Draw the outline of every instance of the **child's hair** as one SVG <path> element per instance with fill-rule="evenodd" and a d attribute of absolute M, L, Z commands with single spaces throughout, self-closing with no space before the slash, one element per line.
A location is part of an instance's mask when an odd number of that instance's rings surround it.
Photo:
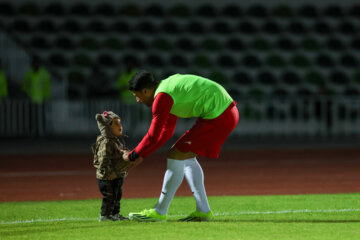
<path fill-rule="evenodd" d="M 140 91 L 145 88 L 152 89 L 156 87 L 158 83 L 155 79 L 153 75 L 149 72 L 145 70 L 140 70 L 130 79 L 129 84 L 129 90 L 134 91 Z"/>

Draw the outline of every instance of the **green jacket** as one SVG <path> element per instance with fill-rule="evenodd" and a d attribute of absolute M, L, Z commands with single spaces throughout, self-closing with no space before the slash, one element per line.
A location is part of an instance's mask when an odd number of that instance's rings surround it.
<path fill-rule="evenodd" d="M 0 70 L 0 102 L 4 97 L 5 99 L 8 95 L 8 93 L 7 80 L 5 74 L 3 70 Z"/>
<path fill-rule="evenodd" d="M 50 99 L 51 93 L 50 80 L 50 76 L 46 69 L 42 67 L 40 67 L 38 71 L 34 72 L 32 69 L 26 73 L 24 79 L 22 87 L 22 90 L 29 96 L 32 101 L 36 103 L 40 103 L 46 100 Z"/>

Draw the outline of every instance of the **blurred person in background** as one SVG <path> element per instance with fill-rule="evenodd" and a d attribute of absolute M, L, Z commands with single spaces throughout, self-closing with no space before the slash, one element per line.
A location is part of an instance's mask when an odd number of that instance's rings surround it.
<path fill-rule="evenodd" d="M 117 81 L 116 82 L 116 87 L 119 93 L 120 97 L 122 101 L 123 102 L 127 104 L 132 104 L 134 103 L 132 94 L 128 89 L 130 79 L 133 77 L 137 70 L 134 67 L 132 63 L 128 62 L 126 64 L 125 62 L 125 67 L 118 77 Z"/>
<path fill-rule="evenodd" d="M 8 92 L 7 79 L 4 71 L 2 65 L 2 61 L 0 58 L 0 104 L 4 98 L 5 99 L 8 95 Z"/>

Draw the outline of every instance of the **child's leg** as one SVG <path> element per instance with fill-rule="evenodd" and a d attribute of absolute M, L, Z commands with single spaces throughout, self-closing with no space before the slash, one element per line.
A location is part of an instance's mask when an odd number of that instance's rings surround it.
<path fill-rule="evenodd" d="M 98 178 L 98 185 L 99 189 L 103 196 L 101 208 L 101 216 L 108 216 L 112 215 L 112 209 L 114 200 L 113 191 L 112 181 L 103 180 L 99 180 Z"/>
<path fill-rule="evenodd" d="M 113 189 L 114 199 L 112 213 L 113 216 L 117 214 L 119 214 L 120 210 L 120 201 L 122 197 L 122 192 L 123 178 L 117 178 L 119 179 L 115 179 L 112 181 Z"/>

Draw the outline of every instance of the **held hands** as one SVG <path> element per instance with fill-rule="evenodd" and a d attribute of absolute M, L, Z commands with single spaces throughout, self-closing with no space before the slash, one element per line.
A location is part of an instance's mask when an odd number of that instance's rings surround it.
<path fill-rule="evenodd" d="M 132 169 L 138 165 L 143 161 L 143 158 L 141 157 L 136 158 L 135 161 L 133 161 L 131 162 L 128 156 L 130 152 L 129 150 L 120 150 L 123 154 L 123 158 L 124 160 L 132 163 L 130 169 L 129 167 L 128 171 Z"/>

